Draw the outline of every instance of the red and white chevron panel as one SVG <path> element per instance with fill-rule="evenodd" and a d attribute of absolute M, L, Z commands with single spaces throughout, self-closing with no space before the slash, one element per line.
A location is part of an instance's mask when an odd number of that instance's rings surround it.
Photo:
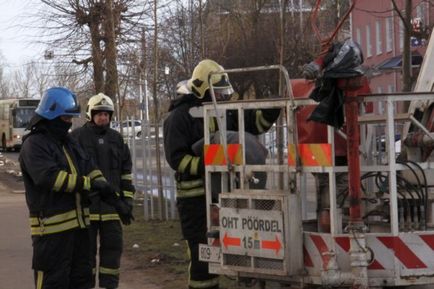
<path fill-rule="evenodd" d="M 372 277 L 387 278 L 396 277 L 423 276 L 434 275 L 434 233 L 424 232 L 419 232 L 415 233 L 400 233 L 398 237 L 385 234 L 366 234 L 366 244 L 371 249 L 374 254 L 373 258 L 368 268 L 368 275 Z M 331 258 L 329 252 L 333 250 L 336 254 L 338 266 L 345 271 L 350 269 L 350 239 L 348 235 L 342 235 L 332 238 L 330 234 L 304 232 L 304 264 L 309 273 L 314 276 L 319 276 L 322 270 L 326 268 Z"/>

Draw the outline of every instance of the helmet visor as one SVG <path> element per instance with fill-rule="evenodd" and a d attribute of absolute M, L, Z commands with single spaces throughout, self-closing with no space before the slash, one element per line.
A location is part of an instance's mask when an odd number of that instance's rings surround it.
<path fill-rule="evenodd" d="M 214 93 L 217 101 L 225 101 L 229 100 L 234 92 L 234 91 L 231 85 L 230 87 L 220 88 L 218 87 L 214 88 Z"/>
<path fill-rule="evenodd" d="M 220 75 L 217 76 L 220 77 L 220 78 L 218 82 L 214 83 L 213 87 L 215 96 L 216 96 L 216 100 L 224 101 L 229 99 L 234 92 L 233 88 L 229 81 L 227 73 Z"/>
<path fill-rule="evenodd" d="M 67 100 L 65 100 L 64 111 L 65 112 L 64 115 L 71 115 L 75 117 L 78 117 L 80 114 L 81 108 L 77 100 L 75 95 L 73 94 L 71 98 Z"/>

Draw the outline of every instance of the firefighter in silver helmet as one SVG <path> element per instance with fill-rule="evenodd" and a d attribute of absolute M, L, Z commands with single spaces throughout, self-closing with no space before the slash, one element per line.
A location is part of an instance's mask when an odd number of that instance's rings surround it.
<path fill-rule="evenodd" d="M 97 273 L 99 278 L 99 287 L 109 289 L 118 288 L 120 261 L 122 250 L 122 229 L 121 222 L 125 225 L 129 225 L 132 219 L 133 200 L 135 189 L 132 183 L 132 162 L 129 149 L 125 143 L 120 133 L 108 127 L 114 110 L 113 100 L 105 94 L 100 93 L 89 98 L 86 111 L 87 123 L 83 126 L 73 131 L 72 135 L 93 159 L 107 180 L 119 196 L 118 202 L 110 203 L 100 199 L 97 195 L 92 195 L 91 199 L 90 214 L 91 225 L 90 229 L 91 235 L 91 244 L 92 264 L 94 271 L 93 283 L 94 287 Z M 99 248 L 99 267 L 96 269 L 96 259 L 98 246 Z M 98 234 L 99 236 L 99 247 L 98 243 Z"/>
<path fill-rule="evenodd" d="M 200 114 L 202 103 L 211 101 L 210 90 L 211 83 L 217 100 L 229 100 L 234 92 L 227 73 L 209 74 L 224 71 L 223 67 L 211 59 L 204 59 L 195 67 L 191 77 L 187 83 L 187 93 L 178 93 L 179 97 L 172 102 L 169 108 L 169 114 L 164 123 L 164 147 L 166 158 L 171 168 L 176 171 L 175 175 L 177 186 L 176 196 L 177 200 L 177 206 L 180 218 L 183 237 L 187 240 L 190 254 L 190 261 L 188 285 L 190 289 L 200 288 L 205 289 L 216 289 L 219 285 L 217 275 L 209 274 L 207 263 L 198 261 L 198 247 L 200 243 L 207 243 L 206 232 L 206 213 L 204 179 L 204 160 L 203 155 L 196 155 L 193 150 L 193 145 L 204 137 L 204 125 L 203 118 Z M 279 116 L 280 109 L 274 109 L 260 110 L 245 110 L 245 125 L 246 131 L 256 135 L 263 133 L 270 128 Z M 227 130 L 238 131 L 238 118 L 237 111 L 229 111 L 227 115 Z M 211 118 L 209 129 L 211 133 L 218 131 L 218 126 L 215 118 Z"/>

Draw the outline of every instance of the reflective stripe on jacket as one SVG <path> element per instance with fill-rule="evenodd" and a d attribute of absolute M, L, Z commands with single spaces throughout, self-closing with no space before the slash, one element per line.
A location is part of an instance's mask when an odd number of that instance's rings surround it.
<path fill-rule="evenodd" d="M 204 136 L 203 117 L 198 117 L 194 116 L 189 112 L 194 108 L 199 108 L 203 103 L 191 94 L 180 97 L 172 102 L 169 111 L 170 113 L 164 122 L 163 133 L 164 147 L 166 159 L 171 168 L 176 171 L 175 176 L 177 183 L 177 198 L 194 197 L 204 194 L 203 182 L 199 186 L 204 170 L 204 166 L 203 155 L 199 156 L 195 155 L 192 148 L 195 143 L 201 140 Z M 250 133 L 256 135 L 263 133 L 271 127 L 279 115 L 281 109 L 268 109 L 266 110 L 247 110 L 244 112 L 245 124 L 245 130 Z M 238 131 L 238 111 L 227 111 L 226 119 L 227 121 L 226 126 L 227 130 Z M 213 118 L 208 129 L 213 132 L 218 130 L 217 124 Z M 202 189 L 198 188 L 202 185 Z"/>
<path fill-rule="evenodd" d="M 89 214 L 87 194 L 82 192 L 90 189 L 91 180 L 102 175 L 100 171 L 95 168 L 87 156 L 73 140 L 68 137 L 63 143 L 50 136 L 46 130 L 32 133 L 25 138 L 19 157 L 26 193 L 26 200 L 30 213 L 31 235 L 40 235 L 56 233 L 77 228 L 86 228 L 89 224 Z"/>
<path fill-rule="evenodd" d="M 78 210 L 74 210 L 64 213 L 45 218 L 31 217 L 30 220 L 31 231 L 31 235 L 44 235 L 56 233 L 80 227 L 82 228 L 83 224 L 78 223 L 82 220 L 84 220 L 84 225 L 87 226 L 90 224 L 89 215 L 89 208 L 83 208 L 83 217 L 78 217 Z"/>

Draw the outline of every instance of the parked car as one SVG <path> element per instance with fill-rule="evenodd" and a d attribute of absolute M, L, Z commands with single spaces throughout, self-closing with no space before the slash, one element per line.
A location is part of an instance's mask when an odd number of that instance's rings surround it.
<path fill-rule="evenodd" d="M 142 136 L 142 124 L 140 120 L 130 120 L 126 121 L 126 120 L 121 122 L 121 126 L 118 124 L 120 123 L 116 121 L 112 121 L 111 126 L 112 128 L 122 133 L 122 134 L 124 138 L 132 138 L 133 134 L 133 130 L 134 132 L 135 138 L 141 138 Z M 150 138 L 155 138 L 155 129 L 152 125 L 150 128 Z M 163 133 L 161 127 L 159 133 L 161 139 L 162 137 Z M 121 128 L 122 126 L 122 132 L 121 132 Z"/>
<path fill-rule="evenodd" d="M 136 137 L 140 137 L 142 128 L 140 120 L 130 120 L 126 121 L 122 121 L 120 124 L 118 121 L 112 121 L 110 125 L 111 127 L 112 128 L 122 133 L 123 137 L 125 138 L 132 137 L 134 130 L 134 133 Z"/>

